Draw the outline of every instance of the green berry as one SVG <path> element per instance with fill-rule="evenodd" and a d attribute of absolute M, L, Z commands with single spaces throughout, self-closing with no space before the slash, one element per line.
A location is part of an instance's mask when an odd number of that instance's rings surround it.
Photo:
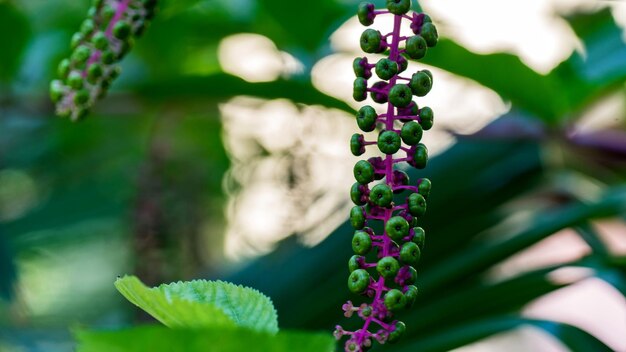
<path fill-rule="evenodd" d="M 434 83 L 432 72 L 429 70 L 426 69 L 419 71 L 422 72 L 426 74 L 430 77 L 432 83 L 433 81 Z"/>
<path fill-rule="evenodd" d="M 427 205 L 426 206 L 426 201 L 422 195 L 418 193 L 414 193 L 409 196 L 407 201 L 409 213 L 414 216 L 419 217 L 423 216 L 425 214 Z"/>
<path fill-rule="evenodd" d="M 62 82 L 58 80 L 53 80 L 50 84 L 50 96 L 51 100 L 55 103 L 59 102 L 62 98 L 64 94 L 64 88 Z"/>
<path fill-rule="evenodd" d="M 406 303 L 406 298 L 402 292 L 397 289 L 392 289 L 386 293 L 384 299 L 384 303 L 387 308 L 391 311 L 397 311 L 405 307 Z"/>
<path fill-rule="evenodd" d="M 383 58 L 377 62 L 375 67 L 375 71 L 378 77 L 384 80 L 388 80 L 394 76 L 398 71 L 398 67 L 397 63 L 387 58 Z"/>
<path fill-rule="evenodd" d="M 372 88 L 379 91 L 371 91 L 370 95 L 372 99 L 373 100 L 377 103 L 381 104 L 386 103 L 388 98 L 387 94 L 385 90 L 387 89 L 388 83 L 384 81 L 379 81 L 372 85 Z"/>
<path fill-rule="evenodd" d="M 391 344 L 395 343 L 405 334 L 406 330 L 406 326 L 403 322 L 399 321 L 398 320 L 395 324 L 395 329 L 390 333 L 388 338 L 388 342 L 393 343 Z"/>
<path fill-rule="evenodd" d="M 430 22 L 428 23 L 424 23 L 421 29 L 420 35 L 423 37 L 429 47 L 435 47 L 438 41 L 438 35 L 435 25 Z"/>
<path fill-rule="evenodd" d="M 419 180 L 418 187 L 418 193 L 422 194 L 427 199 L 430 193 L 432 183 L 431 182 L 428 178 L 423 178 Z"/>
<path fill-rule="evenodd" d="M 355 232 L 352 241 L 352 249 L 356 254 L 363 255 L 368 254 L 372 247 L 372 241 L 370 236 L 368 233 L 359 230 Z"/>
<path fill-rule="evenodd" d="M 354 133 L 351 138 L 350 145 L 351 151 L 353 155 L 358 156 L 362 155 L 365 151 L 364 140 L 363 135 Z"/>
<path fill-rule="evenodd" d="M 367 65 L 368 62 L 366 57 L 358 57 L 354 59 L 353 64 L 353 69 L 356 76 L 357 77 L 361 77 L 367 79 L 371 77 L 371 70 L 367 69 L 365 65 Z"/>
<path fill-rule="evenodd" d="M 399 135 L 395 132 L 390 130 L 385 130 L 380 133 L 378 137 L 377 144 L 381 152 L 386 153 L 384 154 L 390 155 L 396 153 L 400 149 L 401 145 L 401 139 Z"/>
<path fill-rule="evenodd" d="M 423 248 L 425 244 L 425 232 L 423 228 L 419 227 L 414 227 L 413 230 L 414 235 L 412 239 L 412 242 L 416 243 L 420 249 L 424 249 Z"/>
<path fill-rule="evenodd" d="M 95 83 L 103 74 L 103 70 L 101 65 L 96 63 L 91 65 L 90 65 L 87 70 L 87 78 L 90 83 L 95 84 Z"/>
<path fill-rule="evenodd" d="M 367 95 L 367 81 L 365 78 L 359 77 L 357 78 L 356 78 L 353 84 L 353 99 L 357 101 L 362 101 L 366 99 Z"/>
<path fill-rule="evenodd" d="M 109 65 L 115 62 L 115 54 L 111 51 L 107 51 L 109 50 L 102 52 L 101 58 L 103 63 L 107 65 Z"/>
<path fill-rule="evenodd" d="M 348 265 L 350 273 L 351 272 L 360 269 L 359 261 L 365 260 L 364 259 L 365 257 L 357 255 L 353 255 L 350 259 Z"/>
<path fill-rule="evenodd" d="M 393 256 L 387 256 L 380 259 L 377 264 L 376 269 L 380 275 L 386 279 L 390 279 L 394 278 L 397 274 L 400 268 L 400 264 L 398 262 Z"/>
<path fill-rule="evenodd" d="M 422 58 L 426 55 L 427 49 L 427 44 L 424 38 L 418 34 L 407 39 L 406 44 L 406 52 L 412 59 L 416 59 L 418 60 Z"/>
<path fill-rule="evenodd" d="M 351 273 L 348 279 L 348 287 L 351 292 L 358 294 L 362 293 L 368 288 L 370 281 L 370 275 L 366 270 L 362 269 L 357 269 Z"/>
<path fill-rule="evenodd" d="M 366 2 L 362 2 L 358 5 L 357 16 L 359 21 L 362 25 L 366 26 L 370 26 L 374 21 L 375 16 L 374 11 L 374 5 L 370 3 Z"/>
<path fill-rule="evenodd" d="M 363 208 L 359 206 L 355 206 L 351 209 L 350 214 L 350 221 L 353 228 L 358 229 L 362 229 L 365 225 L 366 219 L 365 217 Z"/>
<path fill-rule="evenodd" d="M 385 208 L 391 205 L 393 199 L 393 195 L 392 191 L 388 185 L 384 184 L 378 184 L 371 189 L 369 197 L 371 202 L 375 205 Z"/>
<path fill-rule="evenodd" d="M 353 169 L 353 174 L 358 183 L 365 185 L 373 181 L 374 179 L 375 170 L 371 163 L 364 160 L 359 160 L 355 165 Z"/>
<path fill-rule="evenodd" d="M 410 266 L 407 266 L 404 268 L 408 268 L 409 274 L 408 278 L 405 280 L 404 284 L 408 284 L 409 285 L 415 283 L 417 279 L 417 272 L 414 267 Z"/>
<path fill-rule="evenodd" d="M 70 42 L 70 46 L 72 50 L 76 49 L 82 42 L 84 40 L 84 36 L 81 33 L 77 32 L 72 37 Z"/>
<path fill-rule="evenodd" d="M 417 287 L 413 285 L 409 285 L 405 290 L 404 295 L 406 298 L 406 308 L 411 308 L 416 300 L 418 295 L 418 291 Z"/>
<path fill-rule="evenodd" d="M 104 50 L 108 47 L 109 43 L 108 38 L 107 38 L 105 33 L 100 31 L 100 32 L 95 33 L 91 39 L 91 41 L 95 48 L 99 50 Z"/>
<path fill-rule="evenodd" d="M 410 87 L 404 84 L 395 84 L 389 92 L 389 100 L 394 106 L 402 108 L 407 106 L 411 103 L 412 99 L 412 92 Z"/>
<path fill-rule="evenodd" d="M 392 13 L 396 15 L 399 15 L 406 14 L 409 10 L 411 6 L 411 0 L 387 0 L 386 2 L 386 6 L 388 10 Z"/>
<path fill-rule="evenodd" d="M 94 21 L 90 19 L 85 19 L 81 25 L 80 31 L 83 36 L 86 37 L 92 33 L 95 27 L 95 25 Z"/>
<path fill-rule="evenodd" d="M 70 61 L 67 59 L 63 59 L 59 64 L 57 69 L 57 73 L 59 77 L 63 79 L 67 77 L 69 73 L 71 68 Z"/>
<path fill-rule="evenodd" d="M 411 265 L 417 264 L 421 256 L 421 252 L 417 244 L 412 242 L 408 242 L 403 244 L 400 251 L 400 259 L 403 263 Z"/>
<path fill-rule="evenodd" d="M 419 110 L 419 112 L 420 124 L 424 130 L 428 130 L 431 129 L 434 123 L 434 114 L 431 108 L 429 107 L 424 107 Z"/>
<path fill-rule="evenodd" d="M 422 97 L 429 93 L 432 87 L 432 81 L 430 75 L 423 71 L 418 71 L 417 73 L 413 74 L 409 84 L 413 94 L 417 96 Z"/>
<path fill-rule="evenodd" d="M 409 121 L 402 127 L 400 135 L 403 141 L 408 145 L 414 146 L 420 142 L 423 135 L 423 130 L 420 124 L 414 121 Z"/>
<path fill-rule="evenodd" d="M 131 30 L 131 26 L 126 21 L 120 20 L 114 25 L 113 30 L 113 35 L 117 38 L 121 40 L 124 40 L 128 38 L 130 34 Z"/>
<path fill-rule="evenodd" d="M 408 221 L 404 218 L 400 216 L 395 216 L 390 218 L 385 225 L 385 231 L 388 237 L 395 241 L 400 241 L 404 237 L 408 235 L 409 231 L 409 225 Z"/>
<path fill-rule="evenodd" d="M 382 35 L 378 30 L 370 29 L 366 29 L 362 34 L 360 38 L 360 46 L 363 51 L 367 53 L 379 53 L 385 51 L 385 45 L 383 45 L 383 39 Z"/>
<path fill-rule="evenodd" d="M 373 131 L 376 127 L 376 123 L 378 115 L 373 107 L 367 105 L 360 108 L 356 116 L 358 125 L 361 130 L 365 132 L 369 132 Z"/>
<path fill-rule="evenodd" d="M 86 62 L 90 55 L 91 55 L 91 51 L 89 47 L 85 45 L 81 45 L 75 49 L 71 57 L 72 61 L 78 64 Z"/>
<path fill-rule="evenodd" d="M 110 20 L 111 19 L 112 19 L 115 14 L 116 10 L 111 6 L 107 4 L 107 5 L 104 6 L 102 12 L 103 19 L 105 22 Z"/>
<path fill-rule="evenodd" d="M 77 91 L 74 96 L 74 103 L 77 105 L 84 105 L 89 99 L 89 91 L 85 89 L 80 89 L 82 90 Z"/>
<path fill-rule="evenodd" d="M 411 155 L 412 159 L 409 163 L 412 166 L 416 168 L 421 169 L 425 168 L 428 160 L 428 151 L 425 145 L 421 143 L 420 143 L 416 146 L 415 146 Z"/>
<path fill-rule="evenodd" d="M 357 183 L 354 183 L 351 188 L 350 193 L 351 199 L 355 205 L 365 205 L 366 203 L 367 202 L 363 200 L 364 196 L 364 194 L 361 189 L 361 184 Z"/>
<path fill-rule="evenodd" d="M 72 71 L 68 76 L 67 81 L 67 85 L 76 90 L 81 89 L 83 85 L 83 78 L 81 74 L 77 71 Z"/>

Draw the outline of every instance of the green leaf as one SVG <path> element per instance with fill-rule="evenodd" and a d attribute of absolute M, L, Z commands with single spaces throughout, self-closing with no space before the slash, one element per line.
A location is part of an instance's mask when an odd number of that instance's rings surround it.
<path fill-rule="evenodd" d="M 154 288 L 148 288 L 137 278 L 133 276 L 126 276 L 115 281 L 116 288 L 130 301 L 147 312 L 167 326 L 179 328 L 226 327 L 239 326 L 262 332 L 274 333 L 278 331 L 277 315 L 271 300 L 256 290 L 220 281 L 214 281 L 196 280 L 188 282 L 179 282 L 168 284 L 164 284 Z"/>
<path fill-rule="evenodd" d="M 469 324 L 453 328 L 435 335 L 429 336 L 416 342 L 400 346 L 393 351 L 414 351 L 427 352 L 448 351 L 461 346 L 474 342 L 491 335 L 524 326 L 530 326 L 538 328 L 560 340 L 564 344 L 574 352 L 609 352 L 613 350 L 599 340 L 583 330 L 574 326 L 562 323 L 542 320 L 527 319 L 515 317 L 501 317 L 499 318 L 472 322 Z"/>
<path fill-rule="evenodd" d="M 0 43 L 2 43 L 2 48 L 0 51 L 0 81 L 9 81 L 19 67 L 21 56 L 30 38 L 31 30 L 28 22 L 24 15 L 10 2 L 4 1 L 0 1 Z"/>
<path fill-rule="evenodd" d="M 171 329 L 155 326 L 144 326 L 118 331 L 103 332 L 83 331 L 76 333 L 79 345 L 78 352 L 131 352 L 135 351 L 168 352 L 174 351 L 197 352 L 215 351 L 226 352 L 256 351 L 273 352 L 330 352 L 334 350 L 335 343 L 330 333 L 311 333 L 291 331 L 284 331 L 274 335 L 266 334 L 250 331 L 246 329 L 220 329 L 186 330 Z"/>

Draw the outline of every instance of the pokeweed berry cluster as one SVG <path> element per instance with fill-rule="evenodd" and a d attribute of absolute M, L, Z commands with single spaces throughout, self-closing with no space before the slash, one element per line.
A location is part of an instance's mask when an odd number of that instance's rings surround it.
<path fill-rule="evenodd" d="M 369 132 L 381 128 L 376 141 L 367 141 L 362 134 L 353 134 L 350 144 L 352 153 L 356 156 L 364 155 L 366 146 L 376 145 L 385 156 L 358 161 L 354 167 L 355 182 L 350 191 L 352 201 L 356 204 L 350 211 L 350 221 L 355 230 L 352 240 L 352 248 L 356 254 L 350 258 L 348 285 L 350 291 L 371 298 L 372 302 L 355 305 L 349 301 L 342 306 L 346 318 L 356 314 L 364 321 L 362 327 L 354 332 L 336 326 L 335 336 L 338 340 L 346 336 L 345 351 L 351 352 L 367 350 L 375 340 L 382 344 L 397 341 L 406 330 L 405 323 L 393 318 L 395 312 L 412 306 L 418 294 L 415 266 L 419 261 L 425 240 L 425 231 L 416 224 L 426 211 L 426 203 L 431 187 L 430 179 L 422 178 L 411 184 L 408 175 L 398 167 L 405 162 L 418 169 L 425 168 L 428 157 L 427 147 L 420 142 L 424 131 L 433 127 L 433 111 L 428 107 L 419 108 L 412 96 L 424 97 L 432 88 L 433 78 L 429 70 L 421 70 L 407 77 L 401 75 L 407 68 L 409 59 L 422 59 L 430 47 L 435 47 L 439 36 L 429 16 L 422 13 L 407 14 L 411 7 L 411 0 L 387 0 L 386 9 L 376 10 L 373 4 L 364 2 L 358 6 L 358 20 L 365 26 L 372 25 L 377 15 L 390 14 L 394 19 L 392 32 L 384 35 L 373 29 L 367 29 L 361 34 L 360 45 L 363 51 L 370 54 L 388 54 L 373 64 L 366 57 L 355 58 L 353 68 L 357 77 L 354 83 L 354 100 L 364 101 L 369 93 L 374 102 L 386 105 L 386 111 L 380 114 L 370 105 L 363 106 L 357 113 L 357 124 L 362 131 Z M 402 20 L 408 20 L 414 35 L 407 37 L 400 36 Z M 375 222 L 383 222 L 380 233 L 373 230 Z M 394 203 L 394 194 L 403 201 Z M 370 84 L 374 74 L 380 79 Z M 407 156 L 395 156 L 400 151 Z"/>
<path fill-rule="evenodd" d="M 113 80 L 120 74 L 120 68 L 117 64 L 130 50 L 134 44 L 134 38 L 141 35 L 154 15 L 156 8 L 157 0 L 95 0 L 88 12 L 88 18 L 84 20 L 78 32 L 73 35 L 71 42 L 72 53 L 69 58 L 62 60 L 58 67 L 58 79 L 52 81 L 50 87 L 50 95 L 52 100 L 56 105 L 56 112 L 59 116 L 68 117 L 75 121 L 85 116 L 98 99 L 104 97 Z"/>

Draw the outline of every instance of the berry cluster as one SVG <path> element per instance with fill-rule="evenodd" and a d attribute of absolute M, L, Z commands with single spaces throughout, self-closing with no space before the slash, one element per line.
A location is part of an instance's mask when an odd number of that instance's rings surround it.
<path fill-rule="evenodd" d="M 386 112 L 379 115 L 372 106 L 363 106 L 357 113 L 357 124 L 362 131 L 369 132 L 381 128 L 377 141 L 367 141 L 362 134 L 353 134 L 350 144 L 352 153 L 356 156 L 364 154 L 367 145 L 376 145 L 385 156 L 358 161 L 354 167 L 355 184 L 351 188 L 351 199 L 355 204 L 350 213 L 350 221 L 355 230 L 352 240 L 352 248 L 356 254 L 350 258 L 348 288 L 354 293 L 373 298 L 372 302 L 356 306 L 350 301 L 343 305 L 345 316 L 349 317 L 356 313 L 364 322 L 363 327 L 355 331 L 347 331 L 338 325 L 334 334 L 337 339 L 347 336 L 345 350 L 351 352 L 367 350 L 375 340 L 381 343 L 397 341 L 406 330 L 404 323 L 394 319 L 394 312 L 411 307 L 418 295 L 415 266 L 420 258 L 425 239 L 425 232 L 416 222 L 426 213 L 426 203 L 431 187 L 430 179 L 422 178 L 411 184 L 408 175 L 397 167 L 403 161 L 420 170 L 426 166 L 428 155 L 427 147 L 420 142 L 424 131 L 433 126 L 433 111 L 427 107 L 419 108 L 412 96 L 422 97 L 431 90 L 433 78 L 429 70 L 421 70 L 408 77 L 400 76 L 408 67 L 408 59 L 422 59 L 430 47 L 435 47 L 439 36 L 428 15 L 421 13 L 407 14 L 411 7 L 411 0 L 387 0 L 386 10 L 376 10 L 371 3 L 361 3 L 358 8 L 358 20 L 365 26 L 371 25 L 377 15 L 390 14 L 394 16 L 393 31 L 385 35 L 374 29 L 367 29 L 361 34 L 360 45 L 364 52 L 372 54 L 388 54 L 374 63 L 369 63 L 367 57 L 355 58 L 353 66 L 356 77 L 353 96 L 356 101 L 364 101 L 368 93 L 375 103 L 386 104 Z M 403 18 L 409 20 L 413 35 L 405 38 L 399 34 Z M 382 222 L 382 234 L 371 229 L 375 221 Z M 404 196 L 402 202 L 394 203 L 394 194 Z M 367 81 L 375 75 L 380 79 L 371 84 Z M 406 157 L 393 157 L 402 150 Z M 384 182 L 371 185 L 375 181 L 384 179 Z"/>
<path fill-rule="evenodd" d="M 68 117 L 75 121 L 85 116 L 96 101 L 104 96 L 112 82 L 120 74 L 120 67 L 116 64 L 130 51 L 134 43 L 133 37 L 140 36 L 144 31 L 155 12 L 157 0 L 94 0 L 93 6 L 88 10 L 88 18 L 83 21 L 79 32 L 75 33 L 71 41 L 72 54 L 67 58 L 61 61 L 58 67 L 58 79 L 52 81 L 50 87 L 50 95 L 52 100 L 56 105 L 56 111 L 59 116 Z"/>

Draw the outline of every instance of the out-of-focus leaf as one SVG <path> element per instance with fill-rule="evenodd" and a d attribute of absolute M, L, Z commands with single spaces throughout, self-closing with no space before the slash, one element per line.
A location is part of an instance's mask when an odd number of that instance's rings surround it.
<path fill-rule="evenodd" d="M 11 1 L 0 1 L 0 42 L 2 46 L 0 53 L 0 81 L 6 81 L 12 78 L 16 71 L 19 67 L 21 56 L 27 44 L 31 34 L 30 25 L 25 16 L 13 5 Z"/>
<path fill-rule="evenodd" d="M 474 342 L 491 335 L 498 333 L 507 331 L 524 326 L 531 326 L 542 330 L 558 339 L 573 352 L 609 352 L 613 350 L 607 346 L 602 342 L 585 331 L 571 325 L 550 321 L 529 319 L 514 317 L 502 317 L 498 318 L 472 322 L 466 325 L 458 326 L 438 334 L 425 337 L 416 342 L 406 343 L 394 349 L 394 351 L 406 351 L 439 352 L 448 351 L 461 346 Z"/>
<path fill-rule="evenodd" d="M 273 82 L 251 83 L 234 76 L 222 73 L 205 76 L 190 76 L 173 78 L 169 80 L 141 83 L 135 87 L 144 98 L 152 100 L 173 99 L 209 99 L 220 100 L 242 95 L 249 95 L 257 97 L 271 99 L 286 98 L 298 103 L 313 105 L 321 105 L 351 112 L 355 111 L 344 102 L 326 95 L 315 89 L 310 82 L 280 79 Z"/>
<path fill-rule="evenodd" d="M 9 243 L 4 233 L 0 230 L 0 298 L 9 299 L 12 297 L 13 291 L 13 284 L 16 278 L 17 274 L 14 262 L 14 257 L 12 249 L 9 247 Z"/>
<path fill-rule="evenodd" d="M 78 352 L 170 352 L 174 351 L 197 352 L 217 351 L 224 352 L 258 351 L 271 352 L 330 352 L 334 350 L 335 343 L 330 333 L 310 333 L 291 331 L 284 331 L 274 335 L 255 332 L 245 329 L 218 329 L 186 330 L 170 329 L 154 326 L 145 326 L 119 331 L 100 332 L 86 331 L 77 332 Z"/>
<path fill-rule="evenodd" d="M 271 333 L 276 333 L 278 329 L 277 315 L 271 300 L 256 290 L 220 281 L 195 280 L 190 282 L 179 282 L 168 284 L 164 284 L 154 288 L 148 288 L 140 280 L 133 276 L 126 276 L 115 281 L 116 288 L 130 301 L 147 312 L 167 326 L 179 328 L 195 328 L 233 326 L 245 327 L 257 331 Z"/>

